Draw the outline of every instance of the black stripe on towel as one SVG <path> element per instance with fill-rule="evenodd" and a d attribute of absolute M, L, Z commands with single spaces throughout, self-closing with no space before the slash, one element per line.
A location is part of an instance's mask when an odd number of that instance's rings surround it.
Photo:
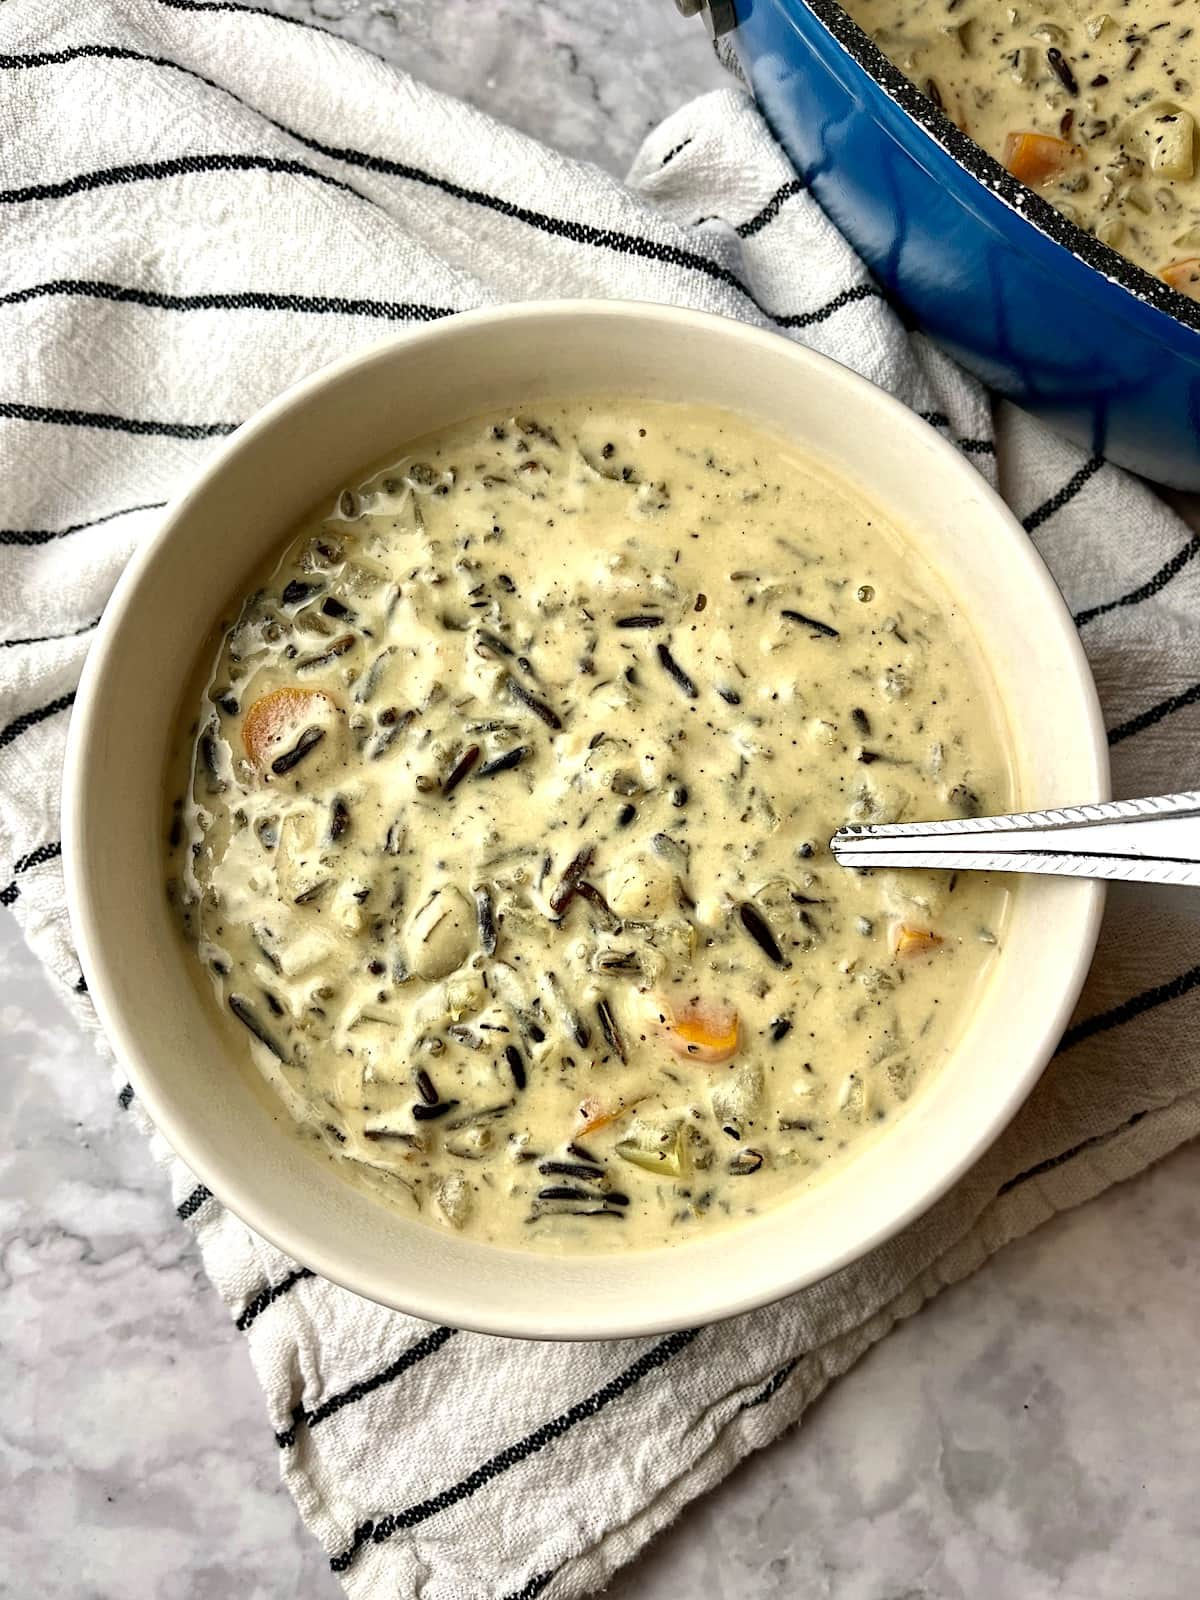
<path fill-rule="evenodd" d="M 803 328 L 824 321 L 845 305 L 867 298 L 883 298 L 874 284 L 862 284 L 841 293 L 825 305 L 808 312 L 777 314 L 768 310 L 734 272 L 701 253 L 615 229 L 601 229 L 582 222 L 554 217 L 435 175 L 417 167 L 350 148 L 327 145 L 267 116 L 264 120 L 309 150 L 362 170 L 419 183 L 569 241 L 695 270 L 731 287 L 748 299 L 764 316 L 783 328 Z M 63 195 L 106 182 L 127 182 L 187 172 L 253 168 L 295 172 L 343 188 L 374 205 L 370 197 L 337 179 L 296 161 L 245 155 L 212 155 L 186 158 L 90 174 L 39 190 L 0 192 L 0 202 Z M 168 59 L 128 52 L 121 57 L 174 68 L 241 102 L 239 96 L 190 69 Z M 48 64 L 55 64 L 69 52 L 45 58 Z M 16 58 L 21 65 L 31 64 L 28 58 Z"/>
<path fill-rule="evenodd" d="M 783 327 L 802 327 L 825 319 L 847 301 L 841 298 L 813 312 L 795 314 L 794 318 L 769 311 L 735 273 L 709 257 L 686 248 L 615 229 L 601 228 L 575 220 L 555 217 L 435 175 L 423 169 L 345 147 L 328 146 L 281 125 L 274 124 L 309 149 L 367 171 L 406 179 L 532 227 L 546 234 L 626 255 L 695 270 L 738 291 L 770 320 Z M 853 300 L 881 292 L 868 284 L 844 293 Z"/>
<path fill-rule="evenodd" d="M 1110 1009 L 1093 1017 L 1084 1019 L 1067 1030 L 1059 1044 L 1058 1053 L 1066 1051 L 1087 1039 L 1133 1020 L 1147 1012 L 1184 996 L 1200 984 L 1200 966 L 1194 966 L 1171 980 L 1141 992 Z"/>
<path fill-rule="evenodd" d="M 975 438 L 954 438 L 953 442 L 966 454 L 985 454 L 994 456 L 996 452 L 994 443 L 991 439 Z M 937 430 L 950 430 L 950 418 L 944 413 L 936 410 L 917 413 L 919 417 Z"/>
<path fill-rule="evenodd" d="M 269 118 L 273 125 L 311 150 L 365 171 L 408 179 L 576 243 L 595 245 L 622 253 L 698 270 L 737 289 L 768 317 L 784 326 L 806 326 L 810 320 L 823 320 L 836 306 L 800 316 L 803 320 L 794 323 L 768 312 L 734 273 L 704 255 L 619 230 L 597 228 L 581 222 L 556 218 L 433 175 L 416 167 L 344 147 L 327 146 Z M 135 163 L 76 175 L 71 179 L 0 192 L 0 205 L 64 197 L 111 185 L 157 180 L 165 177 L 212 172 L 261 170 L 310 177 L 374 204 L 371 198 L 347 183 L 306 164 L 287 158 L 237 154 L 192 155 L 150 163 Z"/>
<path fill-rule="evenodd" d="M 1106 1011 L 1081 1021 L 1065 1032 L 1057 1050 L 1061 1053 L 1090 1038 L 1125 1024 L 1150 1011 L 1180 998 L 1200 986 L 1200 966 L 1194 966 L 1165 983 L 1140 992 Z M 1145 1109 L 1136 1112 L 1118 1129 L 1091 1137 L 1063 1152 L 1040 1162 L 1005 1182 L 996 1193 L 1002 1195 L 1031 1179 L 1059 1167 L 1083 1151 L 1104 1143 L 1142 1120 L 1147 1113 Z"/>
<path fill-rule="evenodd" d="M 20 890 L 16 878 L 25 872 L 61 856 L 62 849 L 61 842 L 53 841 L 41 845 L 15 861 L 13 866 L 14 880 L 0 891 L 0 907 L 10 907 L 19 897 Z"/>
<path fill-rule="evenodd" d="M 666 153 L 662 158 L 660 163 L 660 167 L 664 167 L 669 164 L 672 160 L 693 142 L 692 136 L 689 136 Z"/>
<path fill-rule="evenodd" d="M 516 1443 L 505 1448 L 452 1487 L 399 1512 L 364 1522 L 356 1529 L 349 1547 L 330 1559 L 333 1572 L 346 1571 L 363 1545 L 370 1541 L 381 1544 L 399 1530 L 413 1527 L 471 1497 L 482 1487 L 564 1435 L 581 1422 L 603 1411 L 612 1401 L 625 1394 L 653 1370 L 664 1366 L 697 1337 L 698 1329 L 672 1333 L 607 1384 Z"/>
<path fill-rule="evenodd" d="M 62 852 L 62 845 L 60 841 L 50 841 L 36 847 L 25 855 L 17 859 L 14 864 L 14 873 L 18 875 L 33 868 L 60 857 Z"/>
<path fill-rule="evenodd" d="M 1132 1115 L 1121 1127 L 1102 1134 L 1092 1136 L 1060 1154 L 1046 1159 L 1008 1180 L 998 1189 L 996 1199 L 1026 1182 L 1061 1166 L 1085 1150 L 1106 1143 L 1119 1133 L 1137 1124 L 1147 1114 L 1145 1110 L 1140 1110 Z"/>
<path fill-rule="evenodd" d="M 61 279 L 31 286 L 0 295 L 0 305 L 12 305 L 54 296 L 89 298 L 167 311 L 258 310 L 369 317 L 382 319 L 433 322 L 456 314 L 456 308 L 437 307 L 418 302 L 384 301 L 373 299 L 246 290 L 189 294 L 172 294 L 92 280 Z"/>
<path fill-rule="evenodd" d="M 778 315 L 767 313 L 781 327 L 788 329 L 805 328 L 822 322 L 847 305 L 868 299 L 883 299 L 881 290 L 874 283 L 863 283 L 842 291 L 819 308 L 806 312 Z"/>
<path fill-rule="evenodd" d="M 169 58 L 152 56 L 123 46 L 96 44 L 85 44 L 53 51 L 12 54 L 0 54 L 0 70 L 31 70 L 45 67 L 63 65 L 79 59 L 107 59 L 121 61 L 148 61 L 167 66 L 177 66 Z M 213 87 L 220 87 L 212 80 L 205 79 L 187 69 L 179 68 Z"/>
<path fill-rule="evenodd" d="M 799 1356 L 787 1363 L 777 1371 L 764 1387 L 751 1399 L 743 1403 L 739 1410 L 744 1412 L 766 1403 L 776 1394 L 799 1364 Z"/>
<path fill-rule="evenodd" d="M 1108 732 L 1108 745 L 1112 747 L 1156 724 L 1174 713 L 1191 705 L 1200 700 L 1200 681 L 1164 699 Z"/>
<path fill-rule="evenodd" d="M 249 1302 L 235 1320 L 235 1326 L 241 1331 L 246 1331 L 261 1313 L 277 1300 L 288 1293 L 297 1283 L 315 1276 L 311 1269 L 301 1267 L 289 1274 L 277 1284 L 267 1286 Z"/>
<path fill-rule="evenodd" d="M 51 529 L 0 530 L 0 546 L 32 546 L 47 543 L 125 516 L 152 509 L 159 509 L 165 506 L 167 501 L 142 504 L 117 510 L 95 519 L 68 526 L 61 529 Z"/>
<path fill-rule="evenodd" d="M 34 405 L 22 402 L 0 401 L 0 417 L 23 421 L 125 432 L 136 435 L 166 437 L 188 440 L 198 440 L 229 435 L 241 424 L 235 423 L 184 424 L 124 417 L 112 414 Z"/>
<path fill-rule="evenodd" d="M 806 191 L 806 184 L 798 178 L 790 181 L 781 186 L 762 209 L 745 222 L 737 226 L 735 230 L 738 236 L 743 240 L 753 237 L 777 217 L 787 200 Z"/>
<path fill-rule="evenodd" d="M 0 731 L 0 749 L 5 747 L 30 728 L 69 708 L 75 701 L 75 692 L 72 691 L 37 709 L 21 715 Z"/>
<path fill-rule="evenodd" d="M 1104 464 L 1103 458 L 1092 456 L 1081 468 L 1077 470 L 1064 486 L 1023 519 L 1022 524 L 1026 532 L 1032 533 L 1069 503 Z"/>
<path fill-rule="evenodd" d="M 310 1411 L 301 1406 L 293 1412 L 292 1426 L 283 1432 L 276 1433 L 275 1440 L 280 1447 L 290 1447 L 295 1441 L 297 1426 L 306 1424 L 310 1429 L 345 1407 L 358 1401 L 382 1387 L 441 1348 L 457 1331 L 445 1326 L 434 1329 L 430 1334 L 408 1349 L 387 1367 L 370 1378 L 359 1382 Z"/>
<path fill-rule="evenodd" d="M 154 162 L 131 163 L 79 173 L 68 179 L 0 191 L 0 204 L 22 204 L 34 201 L 65 198 L 112 186 L 154 181 L 166 178 L 220 172 L 260 171 L 305 177 L 350 194 L 374 206 L 374 201 L 349 183 L 294 159 L 241 153 L 219 152 L 170 158 Z"/>
<path fill-rule="evenodd" d="M 1200 534 L 1196 534 L 1143 584 L 1115 599 L 1084 609 L 1075 615 L 1074 620 L 1077 627 L 1081 628 L 1097 618 L 1119 608 L 1135 605 L 1157 594 L 1200 553 Z"/>
<path fill-rule="evenodd" d="M 558 1569 L 552 1569 L 530 1579 L 522 1588 L 504 1597 L 503 1600 L 535 1600 L 545 1589 L 556 1575 Z"/>
<path fill-rule="evenodd" d="M 98 626 L 99 617 L 92 621 L 68 633 L 0 640 L 0 648 L 11 648 L 49 643 L 59 643 L 92 631 Z"/>
<path fill-rule="evenodd" d="M 205 1185 L 201 1184 L 194 1189 L 176 1209 L 178 1217 L 182 1220 L 187 1220 L 198 1211 L 205 1202 L 212 1197 L 211 1192 Z"/>
<path fill-rule="evenodd" d="M 577 220 L 559 218 L 438 176 L 419 167 L 348 147 L 332 146 L 302 134 L 282 123 L 269 119 L 276 128 L 314 152 L 361 170 L 414 182 L 534 228 L 549 235 L 627 255 L 696 270 L 739 291 L 766 317 L 784 326 L 794 325 L 763 307 L 746 284 L 734 272 L 702 253 L 616 229 L 600 228 Z M 808 315 L 817 321 L 832 313 L 827 309 Z"/>
<path fill-rule="evenodd" d="M 123 1086 L 118 1095 L 118 1102 L 122 1110 L 127 1110 L 134 1099 L 134 1092 L 130 1083 Z"/>

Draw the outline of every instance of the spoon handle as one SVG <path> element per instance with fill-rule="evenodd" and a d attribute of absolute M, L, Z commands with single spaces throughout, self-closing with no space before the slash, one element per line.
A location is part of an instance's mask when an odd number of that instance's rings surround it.
<path fill-rule="evenodd" d="M 830 839 L 830 850 L 840 865 L 857 868 L 914 867 L 1001 872 L 1022 872 L 1177 885 L 1200 885 L 1200 792 L 1101 803 L 1005 816 L 880 825 L 848 825 Z"/>

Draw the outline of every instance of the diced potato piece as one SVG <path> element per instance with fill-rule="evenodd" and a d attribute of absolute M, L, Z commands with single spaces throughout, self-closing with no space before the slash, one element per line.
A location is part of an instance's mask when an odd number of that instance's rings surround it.
<path fill-rule="evenodd" d="M 1035 51 L 1030 47 L 1022 47 L 1013 51 L 1011 59 L 1011 76 L 1016 83 L 1021 84 L 1027 83 L 1035 70 L 1036 60 Z"/>
<path fill-rule="evenodd" d="M 444 1000 L 445 1015 L 453 1022 L 457 1022 L 463 1017 L 480 1011 L 487 1002 L 487 991 L 482 978 L 478 973 L 469 971 L 455 975 L 446 982 Z"/>
<path fill-rule="evenodd" d="M 297 811 L 283 818 L 280 829 L 276 863 L 279 890 L 282 896 L 299 905 L 312 906 L 318 904 L 320 895 L 331 880 L 330 870 L 322 863 L 317 820 L 311 812 Z"/>
<path fill-rule="evenodd" d="M 328 917 L 347 934 L 355 935 L 361 931 L 366 921 L 360 896 L 363 886 L 351 879 L 340 882 L 329 901 Z"/>
<path fill-rule="evenodd" d="M 433 1198 L 438 1209 L 449 1224 L 455 1228 L 461 1228 L 469 1216 L 472 1204 L 471 1189 L 466 1179 L 459 1173 L 451 1172 L 438 1179 L 433 1188 Z"/>
<path fill-rule="evenodd" d="M 646 970 L 661 971 L 667 967 L 675 974 L 682 974 L 690 968 L 695 948 L 696 934 L 694 925 L 688 920 L 658 921 L 646 932 L 652 952 L 661 959 L 644 963 Z"/>
<path fill-rule="evenodd" d="M 944 942 L 941 936 L 931 930 L 916 928 L 904 923 L 894 924 L 891 934 L 891 945 L 894 954 L 901 957 L 910 957 L 930 952 L 939 946 Z"/>
<path fill-rule="evenodd" d="M 1193 299 L 1200 299 L 1200 257 L 1190 257 L 1170 262 L 1160 270 L 1160 277 L 1173 288 Z"/>
<path fill-rule="evenodd" d="M 1003 163 L 1010 173 L 1021 181 L 1035 187 L 1046 183 L 1060 176 L 1081 160 L 1083 153 L 1080 147 L 1059 138 L 1030 131 L 1018 131 L 1008 134 L 1003 149 Z"/>
<path fill-rule="evenodd" d="M 335 942 L 321 931 L 303 932 L 289 944 L 280 948 L 277 954 L 280 969 L 284 976 L 292 978 L 304 975 L 328 960 L 335 950 Z"/>
<path fill-rule="evenodd" d="M 473 946 L 475 934 L 475 915 L 473 906 L 459 888 L 452 885 L 435 890 L 413 916 L 410 926 L 409 946 L 413 971 L 420 977 L 430 980 L 446 977 L 465 961 Z"/>
<path fill-rule="evenodd" d="M 493 1130 L 484 1123 L 462 1129 L 448 1136 L 445 1142 L 445 1147 L 450 1153 L 465 1159 L 480 1159 L 491 1149 L 494 1139 Z"/>
<path fill-rule="evenodd" d="M 714 1115 L 721 1124 L 731 1126 L 740 1131 L 743 1125 L 751 1119 L 761 1100 L 763 1085 L 762 1070 L 756 1066 L 744 1065 L 718 1080 L 712 1088 L 711 1101 Z"/>
<path fill-rule="evenodd" d="M 637 920 L 649 920 L 657 917 L 673 904 L 674 874 L 670 865 L 657 857 L 639 853 L 619 864 L 609 876 L 606 897 L 613 912 L 619 917 Z"/>
<path fill-rule="evenodd" d="M 868 1108 L 868 1097 L 866 1087 L 860 1074 L 856 1072 L 850 1072 L 840 1086 L 837 1097 L 838 1108 L 849 1118 L 857 1121 L 862 1120 Z"/>
<path fill-rule="evenodd" d="M 1160 104 L 1151 108 L 1143 131 L 1151 169 L 1155 175 L 1170 179 L 1184 179 L 1193 177 L 1195 169 L 1195 122 L 1190 113 L 1174 105 Z"/>

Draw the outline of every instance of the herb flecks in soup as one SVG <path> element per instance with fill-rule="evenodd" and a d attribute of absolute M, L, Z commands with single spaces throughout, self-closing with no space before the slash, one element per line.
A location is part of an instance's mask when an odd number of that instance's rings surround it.
<path fill-rule="evenodd" d="M 1195 114 L 1200 84 L 1200 29 L 1193 0 L 1118 0 L 1093 7 L 1074 0 L 1043 0 L 1034 8 L 985 0 L 841 0 L 845 10 L 962 130 L 1073 221 L 1194 299 L 1200 297 L 1200 199 Z"/>
<path fill-rule="evenodd" d="M 677 1242 L 778 1202 L 860 1145 L 946 1060 L 1002 937 L 1007 891 L 979 876 L 845 872 L 824 847 L 841 823 L 1004 810 L 1013 797 L 987 675 L 964 623 L 911 544 L 793 449 L 723 412 L 606 401 L 475 420 L 428 439 L 303 529 L 221 639 L 181 739 L 172 888 L 229 1025 L 315 1146 L 356 1181 L 429 1222 L 492 1241 L 554 1250 Z"/>

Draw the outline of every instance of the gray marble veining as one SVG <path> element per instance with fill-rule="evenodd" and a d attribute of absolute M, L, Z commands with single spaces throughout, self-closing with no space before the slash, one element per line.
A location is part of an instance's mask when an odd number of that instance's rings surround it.
<path fill-rule="evenodd" d="M 1200 1220 L 1200 1149 L 1192 1149 L 1011 1248 L 889 1338 L 812 1410 L 803 1427 L 756 1457 L 689 1513 L 610 1589 L 615 1600 L 747 1600 L 1171 1600 L 1200 1592 L 1200 1520 L 1195 1511 L 1195 1449 L 1200 1413 L 1193 1347 L 1200 1306 L 1195 1246 Z M 0 1438 L 0 1596 L 24 1600 L 331 1600 L 341 1592 L 278 1481 L 277 1455 L 244 1346 L 205 1279 L 145 1145 L 113 1099 L 108 1069 L 74 1031 L 7 917 L 0 924 Z M 264 0 L 337 31 L 564 149 L 621 172 L 647 128 L 691 96 L 723 81 L 698 25 L 682 23 L 667 0 Z"/>
<path fill-rule="evenodd" d="M 683 22 L 671 0 L 268 0 L 269 9 L 315 21 L 396 62 L 433 86 L 464 99 L 565 152 L 623 174 L 644 134 L 670 112 L 697 94 L 728 83 L 698 22 Z"/>

